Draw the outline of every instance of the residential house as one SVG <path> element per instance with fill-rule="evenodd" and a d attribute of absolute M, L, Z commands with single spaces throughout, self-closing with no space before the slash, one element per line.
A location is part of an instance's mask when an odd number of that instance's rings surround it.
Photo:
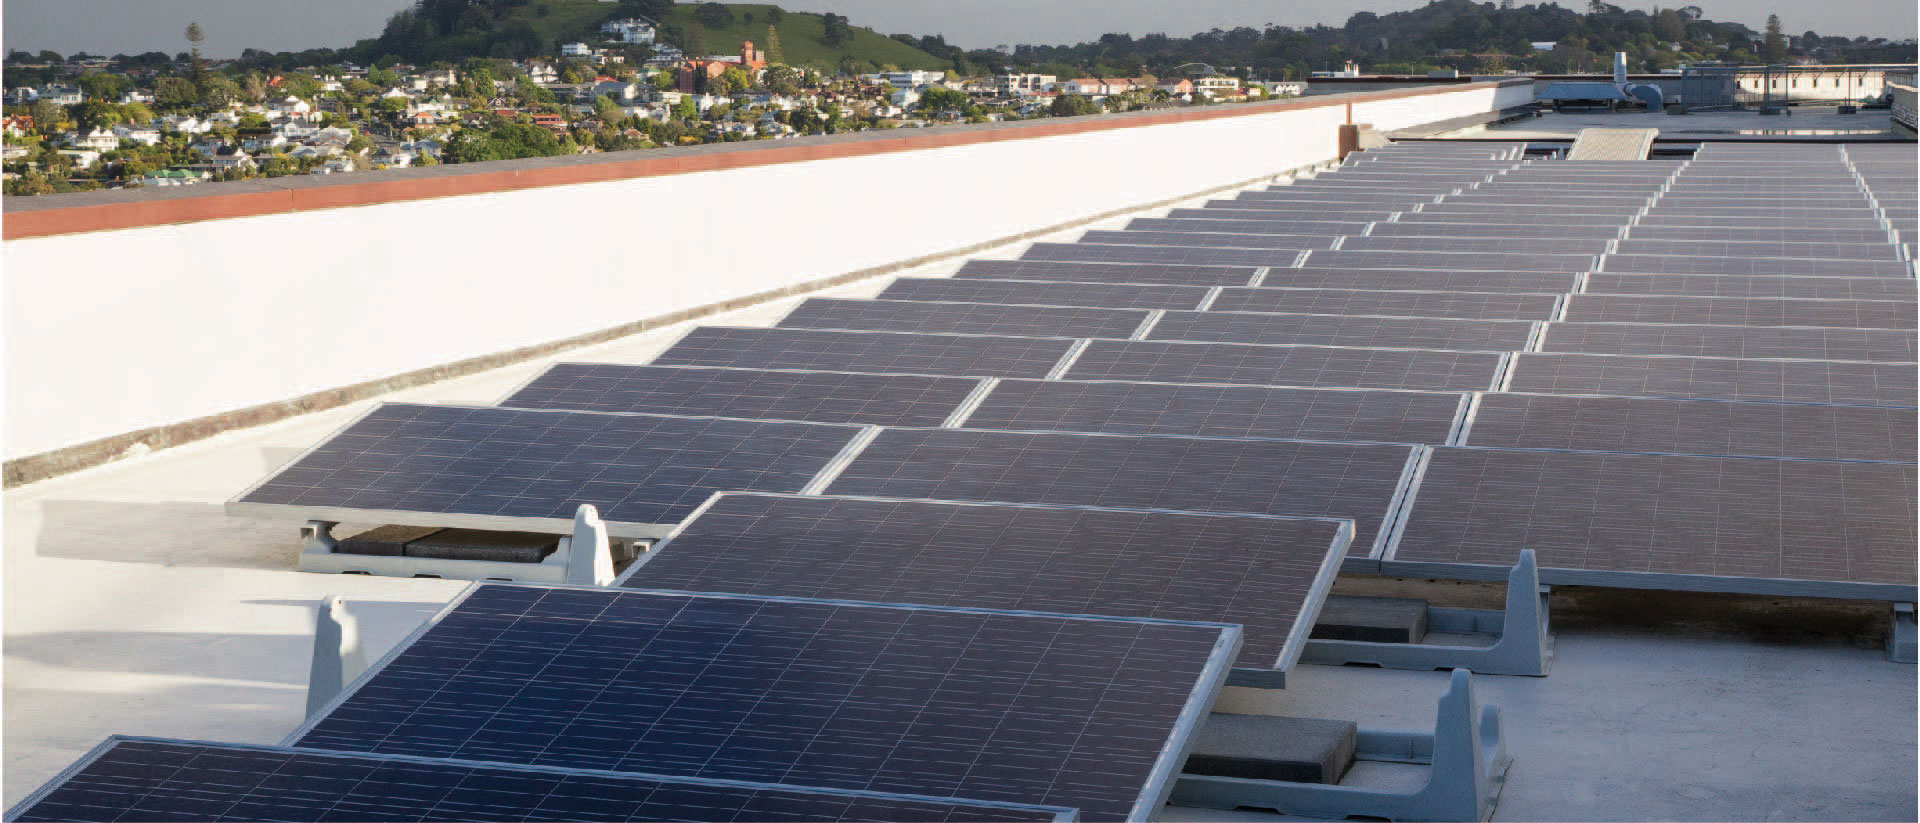
<path fill-rule="evenodd" d="M 654 22 L 641 18 L 627 18 L 608 22 L 601 25 L 600 32 L 624 43 L 633 44 L 651 44 L 656 41 L 657 31 Z"/>
<path fill-rule="evenodd" d="M 1061 87 L 1063 91 L 1067 93 L 1091 96 L 1096 96 L 1104 94 L 1104 86 L 1101 80 L 1097 78 L 1077 78 L 1066 81 Z"/>
<path fill-rule="evenodd" d="M 918 90 L 911 88 L 902 88 L 894 90 L 888 98 L 892 105 L 904 108 L 914 105 L 922 95 Z"/>
<path fill-rule="evenodd" d="M 653 49 L 653 56 L 647 61 L 647 65 L 661 65 L 672 64 L 685 59 L 685 54 L 675 45 L 663 42 L 657 42 Z"/>
<path fill-rule="evenodd" d="M 413 100 L 413 95 L 408 92 L 398 88 L 393 88 L 381 95 L 381 99 L 401 99 L 409 101 Z"/>
<path fill-rule="evenodd" d="M 190 115 L 169 114 L 160 118 L 160 122 L 165 129 L 182 134 L 204 134 L 212 128 L 211 124 Z"/>
<path fill-rule="evenodd" d="M 636 100 L 639 94 L 639 90 L 635 83 L 610 80 L 594 83 L 591 88 L 592 97 L 607 96 L 612 97 L 616 103 L 626 103 Z"/>
<path fill-rule="evenodd" d="M 291 95 L 275 103 L 270 107 L 274 115 L 290 119 L 303 120 L 311 120 L 317 115 L 311 104 L 295 96 Z"/>
<path fill-rule="evenodd" d="M 21 137 L 31 134 L 34 130 L 34 123 L 31 115 L 12 115 L 0 120 L 0 126 L 7 137 Z"/>
<path fill-rule="evenodd" d="M 155 102 L 155 99 L 151 92 L 135 89 L 122 94 L 119 101 L 123 105 L 136 103 L 145 104 L 151 104 Z"/>
<path fill-rule="evenodd" d="M 567 125 L 563 116 L 556 113 L 535 113 L 530 115 L 532 124 L 546 128 L 558 135 L 564 135 L 567 131 Z"/>
<path fill-rule="evenodd" d="M 232 110 L 222 110 L 209 115 L 205 121 L 210 128 L 225 128 L 229 129 L 237 127 L 241 120 L 241 115 Z"/>
<path fill-rule="evenodd" d="M 1183 99 L 1188 99 L 1194 90 L 1194 85 L 1191 80 L 1181 78 L 1177 79 L 1164 79 L 1159 81 L 1155 87 L 1173 97 Z"/>
<path fill-rule="evenodd" d="M 1201 77 L 1194 81 L 1194 92 L 1211 98 L 1237 96 L 1241 94 L 1239 80 L 1229 76 Z"/>
<path fill-rule="evenodd" d="M 31 149 L 26 146 L 15 144 L 8 144 L 0 147 L 0 160 L 9 162 L 21 159 L 31 154 Z"/>
<path fill-rule="evenodd" d="M 532 62 L 527 65 L 525 69 L 527 75 L 534 83 L 544 84 L 558 81 L 558 73 L 552 65 L 539 62 Z"/>
<path fill-rule="evenodd" d="M 244 171 L 252 170 L 255 166 L 253 159 L 243 148 L 223 145 L 217 148 L 210 158 L 215 169 L 222 171 L 238 169 Z"/>
<path fill-rule="evenodd" d="M 59 149 L 57 153 L 72 158 L 76 169 L 88 169 L 98 161 L 101 152 L 90 149 Z"/>
<path fill-rule="evenodd" d="M 281 136 L 290 142 L 304 141 L 319 130 L 306 123 L 295 121 L 286 121 L 272 126 L 273 133 Z"/>
<path fill-rule="evenodd" d="M 399 146 L 385 146 L 375 151 L 371 159 L 378 166 L 383 166 L 389 168 L 404 168 L 412 166 L 419 156 L 414 152 Z"/>
<path fill-rule="evenodd" d="M 322 93 L 336 93 L 343 92 L 345 88 L 343 82 L 339 77 L 331 75 L 328 75 L 318 78 Z"/>
<path fill-rule="evenodd" d="M 561 57 L 582 58 L 592 57 L 593 49 L 587 44 L 582 42 L 563 44 L 560 48 Z"/>
<path fill-rule="evenodd" d="M 559 101 L 566 102 L 584 100 L 590 100 L 593 93 L 593 88 L 592 84 L 578 83 L 573 84 L 561 83 L 541 84 Z"/>
<path fill-rule="evenodd" d="M 422 77 L 429 86 L 435 86 L 450 87 L 458 84 L 457 70 L 450 69 L 430 69 L 423 73 Z"/>
<path fill-rule="evenodd" d="M 270 132 L 250 134 L 241 138 L 241 147 L 247 151 L 257 153 L 266 152 L 278 147 L 288 145 L 290 141 L 283 135 Z"/>
<path fill-rule="evenodd" d="M 157 145 L 162 138 L 160 131 L 150 126 L 139 126 L 123 124 L 115 127 L 113 131 L 116 138 L 120 140 L 125 140 L 147 146 Z"/>
<path fill-rule="evenodd" d="M 877 76 L 878 80 L 896 88 L 916 88 L 940 82 L 946 77 L 946 72 L 916 70 L 902 71 L 885 72 Z"/>
<path fill-rule="evenodd" d="M 1127 93 L 1144 87 L 1143 82 L 1128 78 L 1102 78 L 1101 82 L 1104 94 L 1110 95 Z"/>
<path fill-rule="evenodd" d="M 48 85 L 40 88 L 36 99 L 50 102 L 56 105 L 75 105 L 84 102 L 84 94 L 77 86 L 55 85 Z"/>
<path fill-rule="evenodd" d="M 1305 81 L 1278 81 L 1266 83 L 1276 98 L 1296 97 L 1303 96 L 1306 92 L 1309 84 Z"/>
<path fill-rule="evenodd" d="M 352 158 L 344 156 L 329 159 L 313 170 L 313 174 L 331 174 L 351 172 L 356 171 L 356 166 Z"/>
<path fill-rule="evenodd" d="M 69 132 L 68 145 L 82 149 L 90 149 L 101 152 L 111 151 L 119 148 L 119 139 L 111 130 L 104 128 L 95 128 L 83 135 L 76 132 Z"/>
<path fill-rule="evenodd" d="M 166 187 L 192 185 L 210 181 L 212 176 L 211 172 L 204 169 L 172 168 L 168 169 L 152 171 L 143 176 L 140 181 L 143 186 L 154 187 Z"/>
<path fill-rule="evenodd" d="M 39 91 L 33 87 L 25 86 L 19 86 L 8 91 L 6 97 L 6 103 L 10 105 L 27 105 L 39 99 Z"/>

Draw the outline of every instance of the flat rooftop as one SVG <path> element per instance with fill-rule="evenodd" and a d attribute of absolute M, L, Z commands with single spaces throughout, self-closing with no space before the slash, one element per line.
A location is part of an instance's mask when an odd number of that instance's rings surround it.
<path fill-rule="evenodd" d="M 1879 140 L 1912 140 L 1894 131 L 1887 110 L 1862 110 L 1852 114 L 1840 114 L 1836 107 L 1796 106 L 1790 115 L 1761 115 L 1756 111 L 1695 111 L 1680 116 L 1658 111 L 1550 111 L 1538 117 L 1528 117 L 1493 125 L 1448 133 L 1445 137 L 1528 140 L 1566 140 L 1587 128 L 1657 128 L 1663 140 L 1707 139 L 1720 141 L 1740 139 L 1771 140 L 1790 138 L 1861 142 Z"/>
<path fill-rule="evenodd" d="M 4 494 L 4 803 L 12 805 L 113 733 L 272 745 L 303 722 L 315 608 L 326 595 L 346 597 L 359 617 L 370 660 L 392 648 L 468 585 L 462 581 L 301 573 L 295 523 L 229 518 L 222 504 L 376 404 L 368 401 L 130 459 L 11 490 Z M 1557 585 L 1552 599 L 1557 647 L 1551 677 L 1476 677 L 1480 700 L 1499 706 L 1514 760 L 1494 820 L 1911 820 L 1916 818 L 1916 670 L 1886 659 L 1887 603 L 1751 595 L 1665 593 Z M 1282 691 L 1228 688 L 1217 709 L 1351 720 L 1365 727 L 1429 730 L 1447 674 L 1302 664 Z M 1884 112 L 1855 115 L 1553 115 L 1485 130 L 1484 137 L 1563 140 L 1585 127 L 1658 127 L 1665 136 L 1738 134 L 1740 128 L 1842 128 L 1884 121 Z M 556 362 L 647 363 L 695 324 L 685 324 L 379 398 L 379 402 L 493 404 Z M 1413 596 L 1441 605 L 1495 607 L 1503 594 L 1499 584 L 1343 575 L 1336 593 Z M 1194 200 L 992 250 L 981 257 L 1016 259 L 1034 242 L 1064 242 L 1205 202 Z M 792 297 L 701 320 L 700 325 L 773 325 L 801 301 Z M 960 267 L 953 261 L 808 295 L 871 298 L 898 276 L 941 277 Z M 1274 815 L 1169 807 L 1168 820 L 1260 820 Z"/>

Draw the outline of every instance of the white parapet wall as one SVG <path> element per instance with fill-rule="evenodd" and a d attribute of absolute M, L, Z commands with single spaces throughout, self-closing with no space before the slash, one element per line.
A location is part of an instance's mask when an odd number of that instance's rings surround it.
<path fill-rule="evenodd" d="M 575 337 L 836 276 L 939 254 L 1120 210 L 1186 196 L 1335 158 L 1339 124 L 1360 121 L 1386 130 L 1521 105 L 1531 99 L 1530 85 L 1492 83 L 1291 102 L 1309 105 L 1141 126 L 1114 119 L 1070 133 L 938 145 L 940 135 L 966 134 L 959 128 L 914 135 L 865 154 L 595 182 L 430 197 L 401 193 L 388 202 L 85 231 L 16 233 L 4 244 L 5 456 L 10 463 L 150 429 L 236 413 L 348 386 Z M 60 211 L 85 212 L 91 202 L 78 195 L 30 215 L 43 227 Z M 275 416 L 269 412 L 237 414 L 233 426 Z M 218 197 L 221 186 L 204 186 L 193 197 Z"/>

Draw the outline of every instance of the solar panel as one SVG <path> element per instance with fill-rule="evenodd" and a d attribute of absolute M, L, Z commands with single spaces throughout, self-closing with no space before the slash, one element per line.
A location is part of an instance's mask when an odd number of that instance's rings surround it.
<path fill-rule="evenodd" d="M 1150 316 L 1145 310 L 1065 307 L 812 298 L 801 303 L 777 324 L 779 328 L 796 328 L 1042 337 L 1096 337 L 1129 338 Z"/>
<path fill-rule="evenodd" d="M 1253 200 L 1230 200 L 1218 199 L 1205 202 L 1201 208 L 1207 211 L 1219 210 L 1265 214 L 1272 218 L 1311 219 L 1341 221 L 1366 221 L 1384 219 L 1403 206 L 1382 204 L 1378 206 L 1363 205 Z"/>
<path fill-rule="evenodd" d="M 517 408 L 731 417 L 877 425 L 938 426 L 960 406 L 980 383 L 973 379 L 851 373 L 770 371 L 742 369 L 563 363 L 554 365 L 498 405 Z"/>
<path fill-rule="evenodd" d="M 622 580 L 625 586 L 765 595 L 1236 623 L 1246 632 L 1238 665 L 1255 670 L 1291 670 L 1347 548 L 1352 526 L 1346 521 L 1143 512 L 1081 507 L 1014 506 L 923 501 L 724 494 L 675 536 L 648 553 Z"/>
<path fill-rule="evenodd" d="M 1892 261 L 1839 260 L 1816 260 L 1746 257 L 1714 257 L 1663 255 L 1622 255 L 1607 255 L 1604 259 L 1604 270 L 1609 272 L 1632 273 L 1759 275 L 1880 277 L 1912 277 L 1909 263 Z"/>
<path fill-rule="evenodd" d="M 878 295 L 878 299 L 939 302 L 988 303 L 1149 309 L 1196 309 L 1210 293 L 1208 287 L 1097 283 L 1080 283 L 939 278 L 898 278 Z"/>
<path fill-rule="evenodd" d="M 653 537 L 676 524 L 715 491 L 727 490 L 799 491 L 854 439 L 862 428 L 844 425 L 389 403 L 369 411 L 228 504 L 229 514 L 366 523 L 559 532 L 569 530 L 578 505 L 594 504 L 615 536 Z"/>
<path fill-rule="evenodd" d="M 1073 345 L 1073 340 L 962 335 L 948 335 L 728 327 L 698 327 L 653 360 L 654 364 L 972 376 L 1045 377 Z"/>
<path fill-rule="evenodd" d="M 1157 284 L 1209 287 L 1246 285 L 1254 275 L 1257 267 L 1115 264 L 1084 262 L 1052 262 L 1013 260 L 974 260 L 963 265 L 954 276 L 960 279 L 1008 279 L 1040 281 Z"/>
<path fill-rule="evenodd" d="M 1668 296 L 1627 296 L 1604 294 L 1575 294 L 1568 297 L 1564 318 L 1575 321 L 1633 323 L 1682 323 L 1747 326 L 1809 326 L 1851 328 L 1916 329 L 1913 303 L 1898 301 L 1808 300 L 1799 299 Z"/>
<path fill-rule="evenodd" d="M 1365 315 L 1500 320 L 1548 320 L 1556 313 L 1560 298 L 1552 294 L 1514 294 L 1491 292 L 1431 292 L 1342 289 L 1262 288 L 1224 288 L 1209 307 L 1210 311 L 1281 312 L 1316 314 Z"/>
<path fill-rule="evenodd" d="M 1390 512 L 1415 450 L 1409 446 L 1279 441 L 973 431 L 950 429 L 885 429 L 826 488 L 826 494 L 922 499 L 1097 506 L 1132 509 L 1345 518 L 1355 521 L 1355 554 L 1368 554 Z"/>
<path fill-rule="evenodd" d="M 1273 250 L 1176 247 L 1118 246 L 1092 244 L 1034 243 L 1022 254 L 1022 260 L 1179 265 L 1239 266 L 1291 266 L 1299 254 L 1299 249 L 1277 249 Z"/>
<path fill-rule="evenodd" d="M 1583 272 L 1594 268 L 1595 256 L 1583 254 L 1522 254 L 1419 252 L 1320 250 L 1310 252 L 1304 265 L 1319 267 L 1337 267 L 1391 269 L 1426 269 L 1567 272 Z"/>
<path fill-rule="evenodd" d="M 1534 324 L 1528 321 L 1483 320 L 1206 311 L 1202 312 L 1168 312 L 1155 322 L 1144 339 L 1179 341 L 1501 351 L 1525 348 L 1533 332 Z"/>
<path fill-rule="evenodd" d="M 1252 386 L 1218 386 L 1166 383 L 1048 381 L 1000 381 L 963 422 L 967 428 L 980 429 L 1318 440 L 1423 444 L 1445 443 L 1462 410 L 1462 395 L 1451 393 L 1301 389 Z"/>
<path fill-rule="evenodd" d="M 1063 376 L 1067 379 L 1317 387 L 1335 387 L 1461 391 L 1487 390 L 1499 372 L 1504 354 L 1482 352 L 1190 343 L 1092 341 Z"/>
<path fill-rule="evenodd" d="M 1540 351 L 1632 355 L 1672 355 L 1739 358 L 1773 358 L 1894 362 L 1913 362 L 1918 359 L 1914 332 L 1883 329 L 1820 328 L 1752 328 L 1735 326 L 1596 323 L 1551 323 L 1546 327 Z"/>
<path fill-rule="evenodd" d="M 1366 236 L 1345 238 L 1339 248 L 1343 251 L 1445 252 L 1453 253 L 1508 254 L 1597 254 L 1606 250 L 1609 238 L 1584 239 L 1580 238 L 1517 238 L 1463 235 L 1459 236 Z"/>
<path fill-rule="evenodd" d="M 1240 629 L 1232 625 L 705 594 L 480 584 L 297 736 L 301 746 L 346 751 L 404 754 L 1076 807 L 1087 820 L 1143 819 L 1158 808 L 1185 753 L 1186 738 L 1210 705 L 1240 644 Z"/>
<path fill-rule="evenodd" d="M 1565 238 L 1599 240 L 1613 239 L 1619 235 L 1619 227 L 1611 225 L 1489 224 L 1470 222 L 1449 223 L 1433 222 L 1377 222 L 1366 231 L 1369 238 L 1410 237 L 1509 238 Z"/>
<path fill-rule="evenodd" d="M 1559 394 L 1584 394 L 1914 407 L 1916 403 L 1915 369 L 1910 365 L 1869 363 L 1682 357 L 1647 357 L 1575 354 L 1522 354 L 1515 355 L 1509 386 L 1511 391 Z"/>
<path fill-rule="evenodd" d="M 1899 259 L 1897 249 L 1883 237 L 1864 243 L 1847 243 L 1792 241 L 1744 241 L 1657 239 L 1632 239 L 1620 241 L 1616 251 L 1621 254 L 1744 257 L 1780 257 L 1785 258 L 1869 260 L 1895 261 Z"/>
<path fill-rule="evenodd" d="M 1247 215 L 1256 213 L 1239 213 L 1228 219 L 1222 219 L 1222 215 L 1215 211 L 1194 209 L 1174 209 L 1164 218 L 1134 218 L 1127 225 L 1128 230 L 1171 232 L 1208 232 L 1315 236 L 1357 234 L 1366 229 L 1368 222 L 1311 222 L 1305 219 L 1255 219 Z"/>
<path fill-rule="evenodd" d="M 1519 293 L 1565 293 L 1575 289 L 1577 277 L 1574 273 L 1558 273 L 1503 271 L 1442 271 L 1411 269 L 1390 270 L 1382 269 L 1332 268 L 1309 266 L 1297 269 L 1272 269 L 1264 275 L 1259 284 L 1266 287 Z M 1221 284 L 1238 287 L 1246 283 Z"/>
<path fill-rule="evenodd" d="M 1895 278 L 1634 274 L 1595 273 L 1588 276 L 1587 292 L 1596 293 L 1751 298 L 1793 298 L 1915 301 L 1916 297 L 1915 281 Z"/>
<path fill-rule="evenodd" d="M 1486 394 L 1478 400 L 1463 443 L 1471 446 L 1846 460 L 1912 462 L 1920 445 L 1914 437 L 1920 420 L 1912 409 L 1790 404 L 1504 394 Z"/>
<path fill-rule="evenodd" d="M 1095 230 L 1084 232 L 1077 242 L 1084 244 L 1264 249 L 1279 249 L 1326 248 L 1334 241 L 1332 236 L 1288 234 L 1281 235 L 1259 234 L 1175 232 Z"/>
<path fill-rule="evenodd" d="M 1915 467 L 1911 465 L 1706 457 L 1440 448 L 1433 451 L 1396 543 L 1381 565 L 1388 574 L 1458 576 L 1461 564 L 1487 566 L 1477 576 L 1503 576 L 1524 548 L 1536 551 L 1544 583 L 1906 600 L 1915 598 Z"/>
<path fill-rule="evenodd" d="M 676 777 L 656 777 L 601 771 L 508 766 L 453 760 L 176 740 L 113 737 L 55 782 L 23 803 L 15 820 L 36 823 L 142 820 L 261 821 L 383 820 L 594 821 L 680 820 L 687 821 L 903 821 L 1074 820 L 1073 809 Z"/>

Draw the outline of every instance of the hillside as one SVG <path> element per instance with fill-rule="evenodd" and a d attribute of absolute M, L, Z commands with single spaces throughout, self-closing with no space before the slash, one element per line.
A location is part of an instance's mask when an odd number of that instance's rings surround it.
<path fill-rule="evenodd" d="M 843 59 L 850 58 L 862 64 L 858 70 L 870 71 L 881 65 L 893 65 L 903 69 L 941 69 L 949 67 L 950 62 L 919 49 L 856 25 L 851 26 L 852 39 L 839 47 L 827 45 L 825 34 L 825 22 L 822 15 L 796 12 L 781 12 L 782 19 L 776 26 L 785 62 L 792 65 L 806 65 L 829 70 L 839 67 Z M 768 4 L 724 4 L 733 13 L 734 23 L 721 27 L 702 26 L 708 48 L 714 53 L 734 53 L 742 40 L 752 40 L 761 50 L 766 50 L 769 13 L 775 6 Z M 668 18 L 660 22 L 680 29 L 694 24 L 695 4 L 676 4 Z M 603 8 L 607 7 L 596 0 L 564 0 Z"/>
<path fill-rule="evenodd" d="M 750 40 L 765 50 L 770 18 L 779 17 L 777 28 L 785 62 L 833 70 L 850 58 L 856 71 L 871 71 L 884 64 L 908 68 L 945 68 L 949 61 L 867 29 L 847 24 L 847 41 L 836 47 L 827 44 L 827 15 L 780 11 L 770 4 L 726 4 L 726 21 L 717 25 L 700 25 L 699 5 L 658 0 L 628 0 L 616 4 L 595 0 L 421 0 L 415 6 L 395 14 L 377 39 L 360 42 L 350 51 L 364 61 L 387 55 L 414 63 L 455 62 L 471 57 L 521 58 L 554 54 L 562 43 L 599 39 L 598 25 L 608 20 L 638 14 L 655 18 L 671 34 L 668 39 L 685 48 L 683 40 L 696 39 L 705 44 L 692 51 L 736 53 L 742 40 Z"/>

